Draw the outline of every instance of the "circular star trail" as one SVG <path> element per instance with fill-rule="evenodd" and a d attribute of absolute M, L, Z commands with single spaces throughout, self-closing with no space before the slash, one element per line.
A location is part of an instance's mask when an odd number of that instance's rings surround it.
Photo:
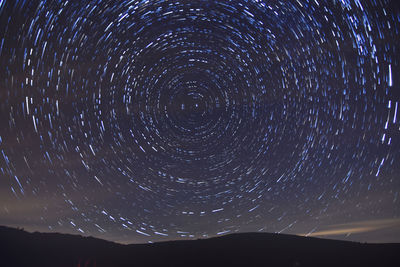
<path fill-rule="evenodd" d="M 124 242 L 139 242 L 206 237 L 235 232 L 256 231 L 311 234 L 327 225 L 375 220 L 395 220 L 399 215 L 399 153 L 400 149 L 399 71 L 400 13 L 393 2 L 381 0 L 298 1 L 165 1 L 6 1 L 0 1 L 0 173 L 1 205 L 0 218 L 3 223 L 36 229 L 88 234 Z"/>

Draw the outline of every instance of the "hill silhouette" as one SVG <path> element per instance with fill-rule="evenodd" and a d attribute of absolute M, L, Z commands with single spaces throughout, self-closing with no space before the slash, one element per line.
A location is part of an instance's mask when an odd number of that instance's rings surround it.
<path fill-rule="evenodd" d="M 144 244 L 124 245 L 100 239 L 75 235 L 52 233 L 29 233 L 23 230 L 8 227 L 0 226 L 0 266 L 95 266 L 100 267 L 139 266 L 400 266 L 400 244 L 365 244 L 353 242 L 332 240 L 281 234 L 253 233 L 232 234 L 208 239 L 181 241 L 173 241 L 150 244 Z"/>

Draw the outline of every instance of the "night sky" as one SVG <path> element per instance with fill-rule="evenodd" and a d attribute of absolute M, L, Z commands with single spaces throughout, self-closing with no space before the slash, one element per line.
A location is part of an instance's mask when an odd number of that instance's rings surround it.
<path fill-rule="evenodd" d="M 377 0 L 222 0 L 72 1 L 0 0 L 0 224 L 23 228 L 30 231 L 73 233 L 127 243 L 204 238 L 237 232 L 271 232 L 368 242 L 400 242 L 400 10 L 395 1 Z"/>

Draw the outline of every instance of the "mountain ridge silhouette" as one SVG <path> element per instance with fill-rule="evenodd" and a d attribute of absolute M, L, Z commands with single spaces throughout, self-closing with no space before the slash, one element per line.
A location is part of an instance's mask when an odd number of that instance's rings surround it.
<path fill-rule="evenodd" d="M 373 244 L 352 242 L 282 234 L 264 233 L 236 233 L 207 239 L 168 241 L 149 244 L 121 244 L 97 238 L 70 234 L 29 232 L 11 227 L 0 226 L 0 266 L 97 266 L 117 267 L 122 266 L 394 266 L 400 266 L 400 243 Z"/>

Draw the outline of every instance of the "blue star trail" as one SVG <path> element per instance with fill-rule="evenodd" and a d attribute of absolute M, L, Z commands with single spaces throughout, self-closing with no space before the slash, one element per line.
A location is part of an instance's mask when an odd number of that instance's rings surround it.
<path fill-rule="evenodd" d="M 270 232 L 312 235 L 333 225 L 373 221 L 377 228 L 393 227 L 389 235 L 399 241 L 400 142 L 399 77 L 400 10 L 394 1 L 320 0 L 259 1 L 255 0 L 215 1 L 169 1 L 165 0 L 129 1 L 42 1 L 2 0 L 0 4 L 0 223 L 34 230 L 66 232 L 100 237 L 122 242 L 143 242 L 208 237 L 237 232 Z M 377 238 L 366 233 L 352 236 L 350 231 L 341 238 L 372 241 Z"/>

